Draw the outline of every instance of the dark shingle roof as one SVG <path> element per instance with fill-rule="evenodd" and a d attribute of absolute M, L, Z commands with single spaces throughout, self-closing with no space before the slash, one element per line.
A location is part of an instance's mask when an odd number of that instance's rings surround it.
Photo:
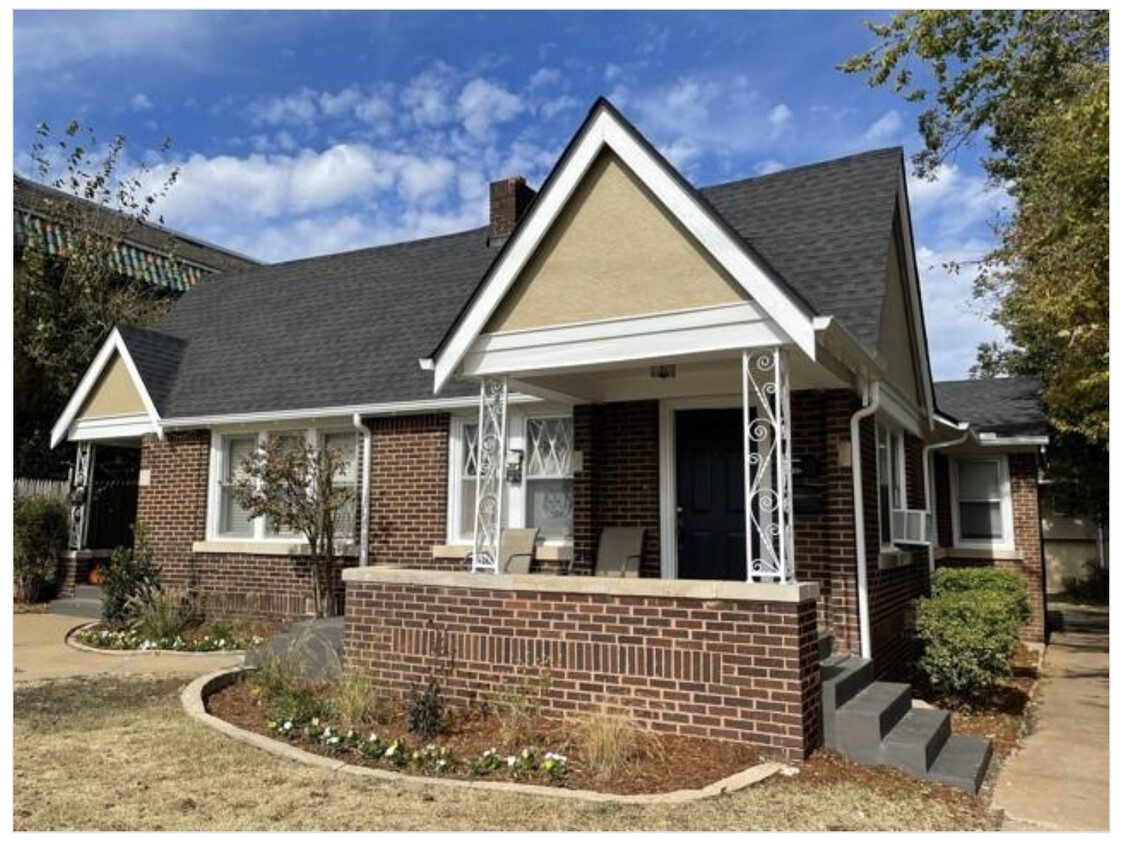
<path fill-rule="evenodd" d="M 158 412 L 166 418 L 374 404 L 431 398 L 432 374 L 419 370 L 418 358 L 428 355 L 470 298 L 498 252 L 488 245 L 487 228 L 452 235 L 269 266 L 207 279 L 190 290 L 155 329 L 184 343 L 174 386 L 149 390 L 167 396 Z M 903 160 L 899 149 L 881 150 L 703 189 L 697 193 L 819 314 L 833 315 L 872 350 L 876 349 L 892 228 L 892 213 Z M 470 395 L 474 387 L 454 380 L 443 396 Z"/>
<path fill-rule="evenodd" d="M 934 386 L 937 408 L 962 422 L 968 422 L 974 430 L 1005 437 L 1024 436 L 1042 436 L 1048 434 L 1048 425 L 1041 405 L 1041 383 L 1037 377 L 1013 377 L 937 382 Z"/>
<path fill-rule="evenodd" d="M 762 255 L 819 314 L 834 316 L 872 352 L 878 347 L 896 196 L 903 160 L 900 148 L 889 148 L 703 189 L 702 193 L 726 221 L 755 250 Z"/>
<path fill-rule="evenodd" d="M 162 416 L 167 405 L 170 391 L 176 381 L 185 343 L 180 339 L 153 331 L 122 325 L 118 330 L 158 412 Z"/>
<path fill-rule="evenodd" d="M 155 329 L 186 344 L 176 381 L 160 416 L 179 417 L 372 404 L 431 398 L 432 374 L 419 369 L 418 360 L 444 330 L 496 254 L 487 244 L 487 228 L 457 234 L 263 267 L 256 270 L 207 278 L 187 292 Z M 458 382 L 443 393 L 447 396 L 470 394 L 473 387 Z"/>

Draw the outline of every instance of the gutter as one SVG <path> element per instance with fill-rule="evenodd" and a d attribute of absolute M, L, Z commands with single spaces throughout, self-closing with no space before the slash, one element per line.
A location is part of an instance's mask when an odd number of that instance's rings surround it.
<path fill-rule="evenodd" d="M 359 542 L 359 567 L 365 567 L 369 565 L 369 548 L 368 544 L 371 478 L 371 447 L 372 433 L 370 428 L 364 424 L 360 413 L 353 413 L 353 427 L 364 436 L 361 466 L 360 531 Z"/>
<path fill-rule="evenodd" d="M 940 449 L 961 444 L 971 436 L 970 424 L 962 422 L 955 426 L 963 432 L 959 437 L 944 441 L 925 445 L 922 450 L 922 463 L 924 478 L 925 507 L 933 520 L 932 528 L 936 536 L 931 537 L 928 546 L 929 575 L 935 570 L 935 540 L 938 535 L 938 526 L 935 521 L 934 504 L 935 498 L 931 468 L 931 452 L 936 449 Z"/>
<path fill-rule="evenodd" d="M 877 411 L 880 403 L 880 380 L 873 380 L 870 387 L 866 385 L 864 391 L 863 406 L 852 415 L 850 422 L 851 463 L 853 484 L 854 530 L 856 549 L 860 650 L 862 658 L 871 659 L 871 631 L 868 586 L 861 449 L 860 422 Z"/>

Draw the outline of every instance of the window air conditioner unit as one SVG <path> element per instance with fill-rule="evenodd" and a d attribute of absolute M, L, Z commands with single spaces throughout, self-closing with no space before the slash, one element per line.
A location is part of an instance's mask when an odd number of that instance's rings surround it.
<path fill-rule="evenodd" d="M 927 545 L 931 543 L 932 529 L 932 517 L 930 511 L 902 509 L 892 511 L 892 533 L 893 541 L 898 544 Z"/>

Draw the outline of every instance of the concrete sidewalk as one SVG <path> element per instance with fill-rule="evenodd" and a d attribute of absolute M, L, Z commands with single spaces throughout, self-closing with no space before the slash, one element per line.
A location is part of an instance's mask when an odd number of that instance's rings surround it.
<path fill-rule="evenodd" d="M 992 804 L 1006 813 L 1005 830 L 1109 830 L 1110 781 L 1109 758 L 1109 612 L 1070 607 L 1051 607 L 1062 611 L 1063 629 L 1054 633 L 1046 654 L 1033 730 L 1025 741 L 1024 747 L 1003 766 L 995 790 Z"/>
<path fill-rule="evenodd" d="M 13 621 L 14 665 L 14 682 L 22 682 L 73 677 L 87 677 L 99 675 L 156 675 L 193 677 L 240 664 L 242 655 L 219 656 L 204 654 L 161 654 L 141 652 L 123 652 L 119 654 L 100 654 L 81 651 L 68 646 L 64 641 L 67 631 L 85 622 L 82 618 L 49 614 L 16 614 Z"/>

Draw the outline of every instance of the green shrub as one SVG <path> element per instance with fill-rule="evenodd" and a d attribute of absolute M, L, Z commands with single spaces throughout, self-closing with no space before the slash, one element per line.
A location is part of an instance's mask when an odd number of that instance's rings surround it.
<path fill-rule="evenodd" d="M 152 561 L 147 532 L 141 521 L 136 527 L 136 549 L 121 547 L 114 550 L 109 561 L 100 566 L 103 600 L 103 620 L 112 627 L 121 627 L 130 623 L 130 603 L 133 598 L 141 598 L 152 591 L 161 588 L 159 570 Z"/>
<path fill-rule="evenodd" d="M 1079 603 L 1086 603 L 1109 604 L 1109 568 L 1102 568 L 1097 561 L 1089 560 L 1083 565 L 1087 573 L 1081 578 L 1070 576 L 1063 579 L 1064 594 L 1068 598 Z"/>
<path fill-rule="evenodd" d="M 16 598 L 22 601 L 35 602 L 52 596 L 56 585 L 59 554 L 66 550 L 68 538 L 68 517 L 66 505 L 57 499 L 43 496 L 16 497 L 14 504 L 14 587 Z"/>
<path fill-rule="evenodd" d="M 997 682 L 1011 674 L 1011 662 L 1018 647 L 1020 630 L 1030 619 L 1030 607 L 1025 583 L 1014 574 L 994 569 L 938 569 L 933 576 L 933 597 L 916 601 L 916 632 L 924 647 L 919 665 L 938 693 L 946 697 L 963 701 L 994 686 Z"/>

